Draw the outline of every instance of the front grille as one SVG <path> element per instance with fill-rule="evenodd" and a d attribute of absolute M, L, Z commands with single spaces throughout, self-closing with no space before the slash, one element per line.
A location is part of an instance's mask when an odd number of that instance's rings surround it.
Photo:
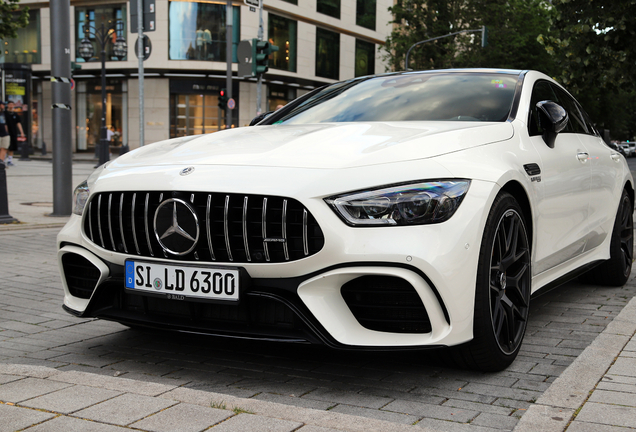
<path fill-rule="evenodd" d="M 72 253 L 67 253 L 62 256 L 62 263 L 67 286 L 71 295 L 79 298 L 86 299 L 90 298 L 96 286 L 100 276 L 100 270 L 85 258 L 79 255 Z"/>
<path fill-rule="evenodd" d="M 431 326 L 429 318 L 421 299 L 413 287 L 404 279 L 388 276 L 362 276 L 346 283 L 341 288 L 341 293 L 343 298 L 351 311 L 360 324 L 367 329 L 385 332 L 402 333 L 431 333 Z"/>
<path fill-rule="evenodd" d="M 145 257 L 164 257 L 173 260 L 212 262 L 258 263 L 294 261 L 317 253 L 324 245 L 323 233 L 315 219 L 307 209 L 297 201 L 289 198 L 271 196 L 192 192 L 112 192 L 95 194 L 87 205 L 83 228 L 86 236 L 95 244 L 110 251 Z M 155 234 L 154 227 L 155 212 L 162 203 L 170 199 L 176 199 L 187 203 L 195 212 L 198 220 L 200 236 L 194 248 L 186 253 L 180 254 L 164 250 Z"/>

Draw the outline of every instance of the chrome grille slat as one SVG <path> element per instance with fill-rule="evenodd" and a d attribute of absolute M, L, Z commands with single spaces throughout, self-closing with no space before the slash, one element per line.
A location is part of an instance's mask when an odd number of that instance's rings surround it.
<path fill-rule="evenodd" d="M 229 206 L 230 196 L 226 195 L 225 199 L 224 210 L 224 220 L 223 218 L 224 226 L 224 234 L 227 253 L 229 261 L 233 261 L 233 256 L 231 251 L 231 247 L 229 233 Z"/>
<path fill-rule="evenodd" d="M 282 220 L 282 237 L 284 241 L 283 242 L 283 250 L 286 262 L 287 261 L 289 261 L 289 256 L 287 240 L 287 199 L 285 199 L 284 201 L 283 199 Z"/>
<path fill-rule="evenodd" d="M 105 244 L 104 242 L 102 229 L 101 216 L 101 209 L 102 195 L 99 195 L 98 200 L 98 208 L 97 210 L 98 218 L 97 222 L 99 235 L 102 248 L 105 248 Z"/>
<path fill-rule="evenodd" d="M 123 222 L 124 220 L 123 213 L 124 197 L 124 193 L 120 193 L 119 213 L 118 218 L 119 216 L 119 221 L 120 235 L 122 243 L 124 250 L 125 253 L 128 253 L 128 251 L 125 239 L 124 232 Z"/>
<path fill-rule="evenodd" d="M 310 212 L 299 202 L 291 198 L 274 196 L 228 193 L 165 191 L 134 191 L 126 192 L 112 191 L 94 194 L 87 204 L 87 210 L 82 223 L 85 238 L 98 246 L 113 252 L 139 257 L 153 257 L 177 261 L 209 263 L 277 263 L 298 260 L 316 254 L 324 247 L 324 239 L 322 231 Z M 163 201 L 171 198 L 177 198 L 192 203 L 192 209 L 198 222 L 201 235 L 199 241 L 191 251 L 181 256 L 165 252 L 156 239 L 154 220 L 156 210 Z"/>
<path fill-rule="evenodd" d="M 136 199 L 137 193 L 133 193 L 131 208 L 131 220 L 132 230 L 135 248 L 137 253 L 137 255 L 141 255 L 138 242 L 136 230 L 135 215 Z"/>
<path fill-rule="evenodd" d="M 152 247 L 151 240 L 150 242 L 149 223 L 149 205 L 150 193 L 146 194 L 144 211 L 145 227 L 145 231 L 147 244 L 151 256 L 154 257 L 154 253 Z"/>
<path fill-rule="evenodd" d="M 248 200 L 248 196 L 245 196 L 243 202 L 242 223 L 242 227 L 243 239 L 245 250 L 246 258 L 248 262 L 251 262 L 251 257 L 249 249 L 248 235 L 247 230 L 247 220 Z"/>
<path fill-rule="evenodd" d="M 304 209 L 303 212 L 303 247 L 304 255 L 307 256 L 309 255 L 308 238 L 308 213 L 306 209 Z"/>
<path fill-rule="evenodd" d="M 206 229 L 208 244 L 211 260 L 214 261 L 216 260 L 214 252 L 211 234 L 211 221 L 210 217 L 211 213 L 211 205 L 212 195 L 208 194 L 206 210 Z"/>
<path fill-rule="evenodd" d="M 269 262 L 270 260 L 270 256 L 269 254 L 268 243 L 264 241 L 267 237 L 267 229 L 266 225 L 267 221 L 267 203 L 268 199 L 263 197 L 262 217 L 261 219 L 262 231 L 263 245 L 266 261 Z"/>
<path fill-rule="evenodd" d="M 116 250 L 116 246 L 114 240 L 113 234 L 112 215 L 112 201 L 113 193 L 109 194 L 108 203 L 108 228 L 110 240 L 111 240 L 112 250 Z"/>

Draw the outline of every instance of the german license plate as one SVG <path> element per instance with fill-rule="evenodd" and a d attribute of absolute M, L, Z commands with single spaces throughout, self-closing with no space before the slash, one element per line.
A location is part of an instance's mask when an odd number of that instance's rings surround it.
<path fill-rule="evenodd" d="M 127 260 L 125 264 L 125 288 L 157 294 L 164 294 L 171 298 L 180 299 L 187 297 L 215 300 L 239 301 L 239 269 L 228 268 L 187 266 L 180 266 L 151 262 Z"/>

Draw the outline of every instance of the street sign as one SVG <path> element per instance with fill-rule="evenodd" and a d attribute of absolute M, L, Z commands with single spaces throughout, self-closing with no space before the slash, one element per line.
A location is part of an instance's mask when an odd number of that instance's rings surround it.
<path fill-rule="evenodd" d="M 260 7 L 260 0 L 244 0 L 244 3 L 248 6 L 258 8 Z"/>
<path fill-rule="evenodd" d="M 151 42 L 149 38 L 145 33 L 143 36 L 143 60 L 147 60 L 148 59 L 150 55 L 152 50 L 152 46 Z M 136 41 L 134 47 L 137 58 L 139 58 L 138 46 L 139 42 L 139 38 L 138 37 Z"/>
<path fill-rule="evenodd" d="M 231 110 L 233 110 L 236 106 L 235 100 L 232 98 L 230 98 L 227 103 L 227 107 Z"/>
<path fill-rule="evenodd" d="M 250 40 L 241 40 L 237 48 L 238 72 L 238 77 L 252 76 L 252 46 Z"/>

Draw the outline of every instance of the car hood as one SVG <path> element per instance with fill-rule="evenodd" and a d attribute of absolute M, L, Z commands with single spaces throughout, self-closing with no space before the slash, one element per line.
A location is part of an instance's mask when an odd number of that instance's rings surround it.
<path fill-rule="evenodd" d="M 334 123 L 303 125 L 282 125 L 245 127 L 208 134 L 168 140 L 145 146 L 118 158 L 109 165 L 108 169 L 139 166 L 184 165 L 211 165 L 277 167 L 324 169 L 350 168 L 427 158 L 509 139 L 513 136 L 513 127 L 510 123 L 447 122 L 371 123 Z"/>

